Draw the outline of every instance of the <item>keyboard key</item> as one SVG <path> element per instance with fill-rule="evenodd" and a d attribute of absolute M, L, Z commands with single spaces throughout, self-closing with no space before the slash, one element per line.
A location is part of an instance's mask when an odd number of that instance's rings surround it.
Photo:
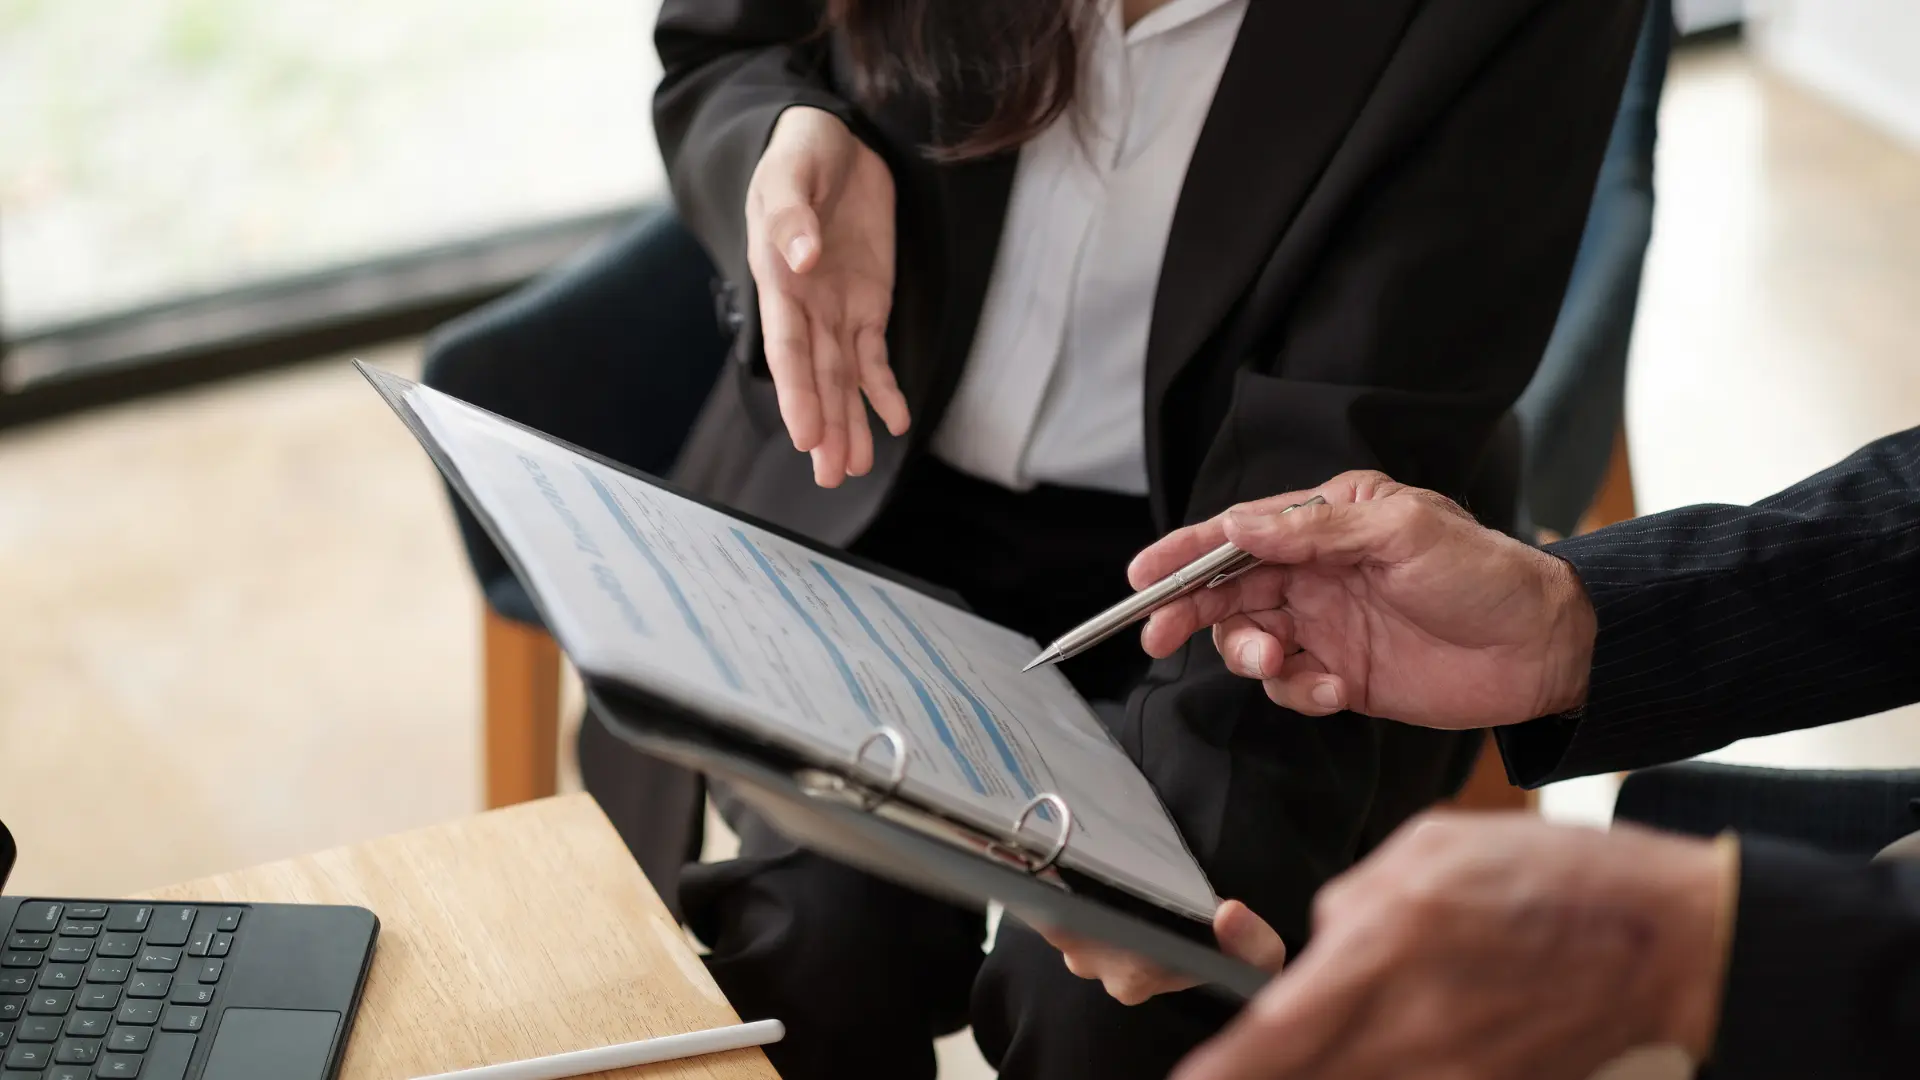
<path fill-rule="evenodd" d="M 0 1048 L 7 1046 L 11 1039 L 12 1035 L 13 1025 L 9 1024 L 0 1024 Z"/>
<path fill-rule="evenodd" d="M 132 1025 L 152 1025 L 158 1021 L 162 1004 L 158 1002 L 149 1000 L 127 1000 L 121 1007 L 116 1015 L 117 1023 Z"/>
<path fill-rule="evenodd" d="M 217 989 L 213 986 L 200 984 L 181 979 L 173 986 L 169 1001 L 174 1004 L 198 1005 L 202 1006 L 211 1004 Z"/>
<path fill-rule="evenodd" d="M 217 983 L 223 973 L 224 967 L 224 960 L 208 960 L 202 965 L 198 977 L 199 982 L 208 984 Z"/>
<path fill-rule="evenodd" d="M 139 933 L 109 933 L 100 938 L 96 946 L 96 955 L 101 957 L 130 958 L 137 956 L 140 949 L 141 941 Z"/>
<path fill-rule="evenodd" d="M 136 966 L 139 971 L 151 971 L 172 972 L 177 970 L 183 951 L 178 947 L 166 947 L 149 944 L 143 949 Z"/>
<path fill-rule="evenodd" d="M 232 908 L 218 910 L 214 929 L 219 931 L 230 932 L 237 930 L 244 913 L 243 909 Z"/>
<path fill-rule="evenodd" d="M 50 963 L 40 970 L 38 985 L 43 988 L 70 989 L 80 986 L 85 968 L 80 964 L 60 964 Z"/>
<path fill-rule="evenodd" d="M 139 934 L 147 929 L 154 909 L 152 905 L 138 904 L 120 904 L 113 906 L 111 913 L 107 918 L 107 928 L 111 931 L 129 931 Z"/>
<path fill-rule="evenodd" d="M 58 933 L 62 936 L 71 937 L 97 937 L 103 928 L 100 922 L 65 921 L 60 925 Z"/>
<path fill-rule="evenodd" d="M 163 1032 L 156 1037 L 151 1051 L 146 1058 L 146 1074 L 144 1080 L 184 1080 L 195 1045 L 197 1037 L 189 1034 Z"/>
<path fill-rule="evenodd" d="M 142 1027 L 114 1027 L 106 1042 L 105 1049 L 109 1051 L 129 1053 L 142 1053 L 146 1051 L 154 1034 L 152 1028 Z"/>
<path fill-rule="evenodd" d="M 38 952 L 7 952 L 0 955 L 0 967 L 13 968 L 34 968 L 38 966 L 43 958 L 43 954 Z"/>
<path fill-rule="evenodd" d="M 21 905 L 16 914 L 12 930 L 16 933 L 31 934 L 52 934 L 59 925 L 63 907 L 57 903 L 34 902 Z"/>
<path fill-rule="evenodd" d="M 24 1011 L 24 998 L 19 996 L 0 997 L 0 1021 L 8 1021 L 18 1019 Z"/>
<path fill-rule="evenodd" d="M 81 989 L 75 1004 L 81 1009 L 98 1010 L 112 1010 L 119 1005 L 121 994 L 121 987 L 109 985 L 89 985 Z"/>
<path fill-rule="evenodd" d="M 128 998 L 164 998 L 172 986 L 173 975 L 143 972 L 134 976 L 126 985 L 125 993 Z"/>
<path fill-rule="evenodd" d="M 48 1015 L 63 1016 L 69 1011 L 74 994 L 69 990 L 40 990 L 30 996 L 27 1009 L 29 1015 Z"/>
<path fill-rule="evenodd" d="M 95 1078 L 113 1078 L 113 1080 L 132 1080 L 140 1075 L 142 1057 L 136 1056 L 107 1053 L 101 1055 L 94 1072 Z"/>
<path fill-rule="evenodd" d="M 32 971 L 17 969 L 0 969 L 0 994 L 22 994 L 32 989 L 35 975 Z"/>
<path fill-rule="evenodd" d="M 69 1016 L 64 1030 L 67 1035 L 72 1036 L 92 1038 L 104 1037 L 109 1031 L 112 1018 L 110 1013 L 102 1012 L 76 1011 Z"/>
<path fill-rule="evenodd" d="M 230 933 L 216 933 L 213 938 L 210 949 L 210 955 L 214 957 L 225 957 L 229 954 L 232 944 L 234 935 Z"/>
<path fill-rule="evenodd" d="M 52 1049 L 51 1044 L 20 1042 L 16 1041 L 8 1051 L 5 1060 L 6 1067 L 17 1069 L 40 1069 L 51 1063 Z"/>
<path fill-rule="evenodd" d="M 29 1017 L 16 1027 L 14 1037 L 16 1041 L 49 1043 L 57 1041 L 60 1036 L 62 1024 L 58 1017 Z"/>
<path fill-rule="evenodd" d="M 71 1065 L 55 1064 L 44 1076 L 44 1080 L 90 1080 L 91 1074 L 90 1068 L 85 1065 Z"/>
<path fill-rule="evenodd" d="M 199 1032 L 204 1025 L 207 1010 L 201 1007 L 187 1006 L 169 1006 L 164 1012 L 160 1026 L 162 1031 L 177 1032 Z"/>
<path fill-rule="evenodd" d="M 94 941 L 83 939 L 63 939 L 47 953 L 47 959 L 54 962 L 71 963 L 84 963 L 90 959 L 94 945 Z"/>
<path fill-rule="evenodd" d="M 88 967 L 85 981 L 91 983 L 119 984 L 125 982 L 131 970 L 132 961 L 124 959 L 95 959 Z"/>
<path fill-rule="evenodd" d="M 15 933 L 7 939 L 6 948 L 10 950 L 26 950 L 30 951 L 45 950 L 49 947 L 53 939 L 48 935 Z"/>
<path fill-rule="evenodd" d="M 108 917 L 109 911 L 107 905 L 69 905 L 65 912 L 65 917 L 72 920 L 95 921 L 103 920 Z"/>
<path fill-rule="evenodd" d="M 87 1039 L 69 1038 L 62 1041 L 57 1047 L 54 1055 L 57 1062 L 71 1064 L 92 1064 L 99 1055 L 100 1042 L 96 1039 Z"/>
<path fill-rule="evenodd" d="M 186 943 L 190 935 L 195 921 L 196 909 L 191 907 L 162 906 L 155 909 L 146 937 L 147 945 L 179 946 Z"/>
<path fill-rule="evenodd" d="M 204 925 L 208 920 L 201 920 L 203 925 L 193 933 L 186 947 L 187 955 L 195 957 L 205 957 L 209 951 L 214 932 L 210 927 Z"/>

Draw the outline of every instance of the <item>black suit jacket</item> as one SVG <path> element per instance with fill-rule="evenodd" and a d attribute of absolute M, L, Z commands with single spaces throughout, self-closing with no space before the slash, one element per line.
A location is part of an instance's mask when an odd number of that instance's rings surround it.
<path fill-rule="evenodd" d="M 1344 468 L 1379 467 L 1405 481 L 1462 493 L 1498 421 L 1532 376 L 1563 295 L 1643 9 L 1636 0 L 1252 0 L 1191 162 L 1171 230 L 1148 342 L 1146 436 L 1152 502 L 1163 527 L 1211 514 L 1234 502 L 1311 485 Z M 933 163 L 922 150 L 949 130 L 927 100 L 909 93 L 870 113 L 849 102 L 850 69 L 838 37 L 820 34 L 820 3 L 803 0 L 663 0 L 656 38 L 666 74 L 656 97 L 656 125 L 679 211 L 726 276 L 741 324 L 737 371 L 696 435 L 683 473 L 714 496 L 832 543 L 848 543 L 871 516 L 903 460 L 937 428 L 965 363 L 993 264 L 1016 161 L 1013 155 L 957 165 Z M 886 444 L 873 476 L 828 494 L 812 488 L 809 463 L 786 444 L 763 365 L 743 222 L 747 185 L 777 116 L 797 104 L 837 113 L 889 163 L 898 189 L 898 282 L 889 333 L 894 370 L 915 415 L 912 434 Z"/>
<path fill-rule="evenodd" d="M 1524 785 L 1655 764 L 1700 754 L 1738 739 L 1836 722 L 1920 701 L 1920 427 L 1873 443 L 1838 465 L 1751 507 L 1699 506 L 1641 518 L 1551 547 L 1576 568 L 1595 606 L 1599 627 L 1589 700 L 1579 717 L 1536 720 L 1500 733 L 1510 774 Z M 1738 918 L 1716 1059 L 1716 1074 L 1731 1076 L 1827 1077 L 1920 1075 L 1920 862 L 1860 864 L 1782 845 L 1744 841 Z"/>
<path fill-rule="evenodd" d="M 1251 0 L 1179 195 L 1155 302 L 1146 366 L 1146 445 L 1153 509 L 1164 527 L 1365 466 L 1461 496 L 1502 416 L 1532 376 L 1561 301 L 1643 11 L 1637 0 Z M 703 494 L 831 544 L 855 539 L 940 421 L 968 355 L 999 240 L 1016 157 L 941 165 L 922 151 L 951 130 L 925 98 L 907 93 L 875 111 L 855 106 L 843 42 L 820 30 L 821 4 L 802 0 L 663 0 L 656 38 L 666 73 L 656 99 L 656 124 L 679 211 L 730 282 L 741 327 L 735 357 L 683 453 L 676 479 Z M 1458 740 L 1373 722 L 1321 723 L 1281 714 L 1252 684 L 1228 674 L 1210 647 L 1190 648 L 1159 665 L 1131 698 L 1120 737 L 1153 782 L 1218 889 L 1246 900 L 1298 943 L 1312 888 L 1440 789 L 1430 774 Z M 746 250 L 744 207 L 749 180 L 778 114 L 795 105 L 815 106 L 840 116 L 889 163 L 897 189 L 898 278 L 889 332 L 891 361 L 915 418 L 907 438 L 879 437 L 874 473 L 831 492 L 818 489 L 784 433 L 764 366 Z"/>

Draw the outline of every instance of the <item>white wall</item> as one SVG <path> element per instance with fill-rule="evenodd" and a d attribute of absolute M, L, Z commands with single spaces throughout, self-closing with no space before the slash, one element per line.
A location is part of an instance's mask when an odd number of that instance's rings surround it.
<path fill-rule="evenodd" d="M 1912 144 L 1920 147 L 1920 0 L 1752 0 L 1747 26 L 1758 53 L 1767 63 Z"/>

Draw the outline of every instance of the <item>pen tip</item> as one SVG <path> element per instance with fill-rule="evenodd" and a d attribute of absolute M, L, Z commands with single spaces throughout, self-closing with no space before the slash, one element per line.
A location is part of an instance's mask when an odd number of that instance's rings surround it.
<path fill-rule="evenodd" d="M 1052 663 L 1060 658 L 1057 650 L 1049 648 L 1031 661 L 1023 668 L 1022 672 L 1029 672 L 1039 667 Z"/>

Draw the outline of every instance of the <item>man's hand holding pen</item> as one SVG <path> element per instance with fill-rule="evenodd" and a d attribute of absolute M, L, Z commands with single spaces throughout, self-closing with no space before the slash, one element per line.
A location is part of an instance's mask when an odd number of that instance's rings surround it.
<path fill-rule="evenodd" d="M 1303 715 L 1320 716 L 1346 710 L 1433 727 L 1462 729 L 1514 723 L 1575 708 L 1584 698 L 1595 630 L 1593 610 L 1574 572 L 1557 558 L 1480 526 L 1465 510 L 1433 492 L 1401 485 L 1376 472 L 1349 472 L 1308 493 L 1292 493 L 1238 506 L 1208 521 L 1174 532 L 1137 556 L 1129 571 L 1136 588 L 1153 583 L 1200 554 L 1229 541 L 1264 564 L 1221 587 L 1192 592 L 1153 612 L 1142 632 L 1143 647 L 1156 657 L 1172 654 L 1194 633 L 1211 626 L 1215 644 L 1231 671 L 1263 682 L 1272 700 Z M 1288 511 L 1316 494 L 1325 502 Z"/>

